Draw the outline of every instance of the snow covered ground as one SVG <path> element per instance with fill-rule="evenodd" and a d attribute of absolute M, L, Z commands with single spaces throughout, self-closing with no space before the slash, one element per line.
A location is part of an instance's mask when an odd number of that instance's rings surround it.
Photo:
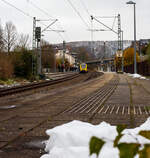
<path fill-rule="evenodd" d="M 117 133 L 116 126 L 112 126 L 109 124 L 105 122 L 103 122 L 98 125 L 93 125 L 89 123 L 78 121 L 72 121 L 72 122 L 58 126 L 52 129 L 46 131 L 47 135 L 51 136 L 50 137 L 48 141 L 46 143 L 46 147 L 45 149 L 47 153 L 40 158 L 96 158 L 96 155 L 89 156 L 89 143 L 91 136 L 95 136 L 102 139 L 106 142 L 102 149 L 98 158 L 119 158 L 119 152 L 118 148 L 114 148 L 113 146 L 113 142 L 117 135 Z M 139 131 L 144 130 L 150 130 L 150 117 L 146 122 L 139 127 L 138 127 L 134 129 L 125 129 L 123 132 L 124 136 L 120 139 L 120 143 L 122 142 L 129 143 L 133 142 L 134 143 L 139 143 L 141 144 L 150 143 L 150 140 L 147 139 L 139 135 Z M 135 158 L 138 158 L 138 156 L 135 156 Z"/>
<path fill-rule="evenodd" d="M 19 86 L 21 85 L 18 83 L 14 83 L 16 84 L 7 85 L 9 84 L 0 85 L 0 88 L 9 88 Z"/>
<path fill-rule="evenodd" d="M 145 77 L 138 74 L 129 74 L 128 72 L 128 76 L 135 78 L 143 79 L 148 80 L 150 80 Z"/>

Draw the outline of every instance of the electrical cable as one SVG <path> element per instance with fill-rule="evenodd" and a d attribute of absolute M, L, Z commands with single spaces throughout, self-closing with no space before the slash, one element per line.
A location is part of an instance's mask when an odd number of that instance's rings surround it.
<path fill-rule="evenodd" d="M 2 1 L 6 4 L 14 8 L 23 14 L 33 19 L 33 17 L 27 13 L 13 5 L 13 4 L 10 3 L 5 0 L 0 0 Z"/>
<path fill-rule="evenodd" d="M 115 31 L 111 28 L 100 21 L 94 17 L 93 18 L 93 19 L 102 25 L 107 28 L 111 31 L 117 34 L 119 33 Z"/>
<path fill-rule="evenodd" d="M 57 21 L 55 20 L 59 21 L 57 19 L 53 17 L 48 13 L 44 10 L 39 7 L 32 2 L 30 1 L 28 1 L 32 6 L 39 10 L 51 19 L 48 20 L 56 21 L 54 23 Z M 56 34 L 57 32 L 59 36 L 64 40 L 63 36 L 60 34 L 61 33 L 56 31 Z M 46 26 L 46 25 L 40 22 L 42 25 Z M 53 30 L 51 28 L 48 29 Z M 58 26 L 57 27 L 58 29 Z"/>
<path fill-rule="evenodd" d="M 54 18 L 48 13 L 44 10 L 39 7 L 32 2 L 30 1 L 28 1 L 32 6 L 39 10 L 44 14 L 48 16 L 50 19 L 48 19 L 53 21 L 57 19 L 55 18 Z"/>
<path fill-rule="evenodd" d="M 82 1 L 84 0 L 80 0 L 81 3 L 84 8 L 89 16 L 91 16 L 91 15 L 88 10 L 84 2 Z"/>
<path fill-rule="evenodd" d="M 33 19 L 33 18 L 34 17 L 29 14 L 18 8 L 12 4 L 8 2 L 5 0 L 0 0 L 3 2 L 8 5 L 12 7 L 26 16 L 27 16 Z M 40 25 L 41 23 L 42 25 L 47 27 L 48 26 L 43 23 L 39 21 Z M 58 32 L 57 32 L 62 39 L 64 40 L 64 39 L 60 33 Z M 39 9 L 40 9 L 40 8 L 39 7 Z M 46 13 L 46 12 L 45 11 L 45 13 Z M 56 20 L 56 19 L 55 18 L 55 20 Z M 51 28 L 50 27 L 50 29 L 51 29 Z"/>
<path fill-rule="evenodd" d="M 57 19 L 54 21 L 45 28 L 41 31 L 43 32 L 46 31 L 49 27 L 53 25 L 57 20 Z"/>
<path fill-rule="evenodd" d="M 50 20 L 56 21 L 55 20 L 57 19 L 53 17 L 48 13 L 48 12 L 37 6 L 37 5 L 30 1 L 28 1 L 32 6 L 39 10 L 43 13 L 50 18 Z M 61 36 L 62 39 L 64 40 L 64 39 L 60 32 L 56 31 L 57 34 L 58 32 L 59 36 Z M 60 26 L 61 30 L 65 30 L 62 28 L 60 21 L 58 21 L 60 24 Z M 56 23 L 57 27 L 58 28 L 59 28 L 59 27 Z M 52 30 L 51 27 L 50 30 Z M 65 32 L 64 32 L 65 34 L 67 33 Z M 58 30 L 59 30 L 60 29 L 58 29 Z M 67 37 L 68 37 L 68 36 L 67 35 Z"/>
<path fill-rule="evenodd" d="M 67 0 L 69 4 L 70 4 L 73 9 L 78 15 L 86 27 L 89 29 L 89 26 L 81 15 L 79 11 L 78 11 L 70 0 Z"/>
<path fill-rule="evenodd" d="M 112 27 L 113 30 L 114 28 L 114 27 L 116 20 L 116 16 L 115 16 Z"/>
<path fill-rule="evenodd" d="M 62 38 L 60 39 L 64 40 L 63 36 L 59 33 L 61 32 L 55 32 Z M 48 26 L 40 21 L 39 22 L 39 23 L 46 27 Z M 54 29 L 50 28 L 48 29 L 52 30 Z"/>
<path fill-rule="evenodd" d="M 59 20 L 57 24 L 56 24 L 58 29 L 63 30 L 64 30 L 63 34 L 66 38 L 67 39 L 68 39 L 69 42 L 70 40 L 70 39 L 67 33 L 62 26 L 61 22 Z M 59 22 L 59 26 L 58 24 Z M 66 41 L 66 40 L 65 40 L 65 41 Z"/>

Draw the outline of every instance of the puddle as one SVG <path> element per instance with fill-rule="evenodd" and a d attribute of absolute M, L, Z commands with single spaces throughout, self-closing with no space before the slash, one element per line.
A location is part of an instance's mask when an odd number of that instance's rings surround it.
<path fill-rule="evenodd" d="M 4 110 L 7 109 L 12 109 L 20 106 L 22 105 L 9 105 L 5 106 L 0 106 L 0 109 Z"/>
<path fill-rule="evenodd" d="M 46 143 L 46 141 L 39 141 L 35 140 L 37 141 L 33 141 L 26 143 L 25 142 L 25 146 L 29 148 L 43 149 L 45 149 Z"/>

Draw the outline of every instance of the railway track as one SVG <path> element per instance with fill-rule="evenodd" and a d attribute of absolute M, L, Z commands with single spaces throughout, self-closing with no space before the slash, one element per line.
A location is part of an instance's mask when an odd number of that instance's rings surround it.
<path fill-rule="evenodd" d="M 148 102 L 145 102 L 145 104 L 135 103 L 132 102 L 132 92 L 130 92 L 131 88 L 128 82 L 119 83 L 119 77 L 115 76 L 112 80 L 97 91 L 91 95 L 83 99 L 76 103 L 68 109 L 64 111 L 61 117 L 65 118 L 65 115 L 68 115 L 68 117 L 74 116 L 74 117 L 78 116 L 82 116 L 88 118 L 86 121 L 91 122 L 96 124 L 97 123 L 101 120 L 106 121 L 114 125 L 119 124 L 125 124 L 129 127 L 137 126 L 141 122 L 147 117 L 150 116 L 150 108 Z M 123 91 L 125 91 L 124 87 L 125 85 L 128 90 L 129 88 L 129 95 L 125 95 L 124 96 Z M 141 118 L 142 119 L 138 120 L 140 116 Z M 139 121 L 134 121 L 137 120 Z"/>
<path fill-rule="evenodd" d="M 114 75 L 114 77 L 102 86 L 85 97 L 74 102 L 73 101 L 69 102 L 70 97 L 65 94 L 61 97 L 55 98 L 56 102 L 52 102 L 47 104 L 43 104 L 43 106 L 37 106 L 33 108 L 29 108 L 23 115 L 17 115 L 2 122 L 0 122 L 1 127 L 7 128 L 7 127 L 11 126 L 12 130 L 16 132 L 13 138 L 3 137 L 4 145 L 1 145 L 0 148 L 2 150 L 7 150 L 8 145 L 13 143 L 17 146 L 15 142 L 20 143 L 18 146 L 24 142 L 29 142 L 29 137 L 31 142 L 32 141 L 40 138 L 45 139 L 45 130 L 70 121 L 75 120 L 79 120 L 94 123 L 92 124 L 97 124 L 102 121 L 106 121 L 113 125 L 121 124 L 125 124 L 132 128 L 132 121 L 134 121 L 134 127 L 142 123 L 150 114 L 150 109 L 148 103 L 149 99 L 148 98 L 149 94 L 139 85 L 132 79 L 124 77 L 120 75 Z M 136 95 L 137 89 L 145 95 L 144 99 L 147 99 L 143 104 L 137 101 L 136 100 Z M 90 84 L 90 82 L 87 83 Z"/>
<path fill-rule="evenodd" d="M 40 82 L 36 83 L 31 83 L 26 85 L 13 87 L 12 88 L 0 89 L 0 97 L 1 97 L 14 94 L 26 91 L 40 88 L 52 85 L 63 82 L 69 80 L 79 77 L 80 74 L 78 73 L 74 73 L 76 74 L 71 75 L 73 74 L 70 75 L 70 74 L 63 77 L 55 80 L 45 81 Z"/>
<path fill-rule="evenodd" d="M 0 144 L 0 149 L 3 149 L 24 135 L 25 135 L 28 133 L 29 133 L 42 125 L 48 121 L 48 120 L 52 120 L 64 113 L 68 108 L 68 106 L 64 103 L 67 106 L 62 106 L 61 99 L 55 98 L 53 99 L 55 100 L 48 103 L 36 106 L 31 108 L 25 107 L 26 110 L 21 110 L 20 108 L 20 112 L 15 114 L 13 111 L 13 115 L 2 121 L 0 121 L 0 125 L 2 128 L 0 136 L 1 140 L 4 140 L 0 142 L 5 144 Z M 12 135 L 8 134 L 9 128 L 10 130 Z M 63 102 L 68 102 L 68 98 L 67 100 L 62 101 Z M 98 90 L 97 93 L 100 93 Z M 90 94 L 89 97 L 90 99 Z M 58 102 L 60 103 L 55 103 Z"/>
<path fill-rule="evenodd" d="M 88 113 L 93 114 L 99 112 L 100 109 L 102 105 L 114 91 L 117 85 L 119 80 L 118 79 L 116 76 L 111 82 L 104 86 L 100 89 L 91 95 L 90 95 L 87 97 L 78 102 L 73 105 L 72 106 L 71 108 L 64 112 L 65 113 Z"/>

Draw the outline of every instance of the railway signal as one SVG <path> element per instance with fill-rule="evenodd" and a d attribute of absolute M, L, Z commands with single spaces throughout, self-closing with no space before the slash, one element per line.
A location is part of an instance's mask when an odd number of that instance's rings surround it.
<path fill-rule="evenodd" d="M 39 43 L 41 39 L 41 27 L 36 27 L 35 32 L 35 38 L 36 38 Z"/>

